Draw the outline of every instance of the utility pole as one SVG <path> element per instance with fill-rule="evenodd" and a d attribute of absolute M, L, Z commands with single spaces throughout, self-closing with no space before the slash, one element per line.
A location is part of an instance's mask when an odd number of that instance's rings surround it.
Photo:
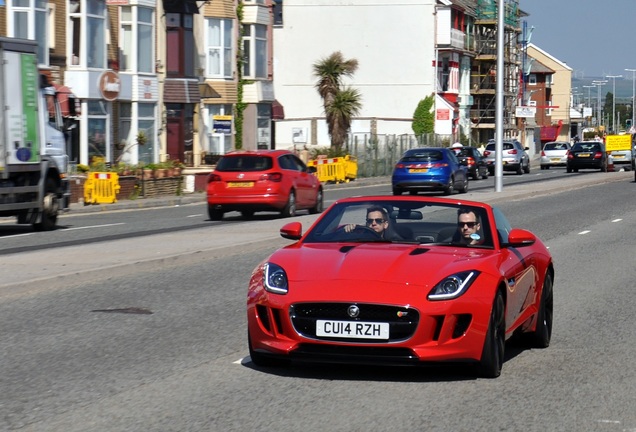
<path fill-rule="evenodd" d="M 615 103 L 616 99 L 615 88 L 615 82 L 616 78 L 622 78 L 622 75 L 608 75 L 610 76 L 606 76 L 606 78 L 611 78 L 613 81 L 613 96 L 612 117 L 612 133 L 616 134 L 615 121 L 616 117 L 615 112 Z"/>
<path fill-rule="evenodd" d="M 592 82 L 593 85 L 597 86 L 597 121 L 599 129 L 602 124 L 603 119 L 602 118 L 601 94 L 601 87 L 609 81 L 603 80 L 597 80 Z"/>
<path fill-rule="evenodd" d="M 631 126 L 632 128 L 636 127 L 635 122 L 636 118 L 634 114 L 635 110 L 636 96 L 636 69 L 625 69 L 625 71 L 632 72 L 633 89 L 632 96 L 632 104 L 631 108 L 632 114 L 632 121 Z"/>

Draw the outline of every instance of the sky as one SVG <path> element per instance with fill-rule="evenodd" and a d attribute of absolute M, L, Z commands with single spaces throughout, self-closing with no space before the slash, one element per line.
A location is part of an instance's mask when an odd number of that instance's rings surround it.
<path fill-rule="evenodd" d="M 624 69 L 636 69 L 636 0 L 519 0 L 519 8 L 530 15 L 522 19 L 526 21 L 528 30 L 534 25 L 529 41 L 573 69 L 573 78 L 604 77 L 608 75 L 621 75 L 630 81 L 635 73 Z"/>

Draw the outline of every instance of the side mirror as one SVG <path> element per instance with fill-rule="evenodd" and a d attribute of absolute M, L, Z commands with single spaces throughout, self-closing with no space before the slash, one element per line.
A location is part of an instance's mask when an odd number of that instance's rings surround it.
<path fill-rule="evenodd" d="M 299 240 L 302 236 L 302 224 L 299 222 L 291 222 L 281 227 L 280 231 L 280 235 L 284 238 L 292 240 Z"/>
<path fill-rule="evenodd" d="M 523 229 L 515 228 L 510 231 L 508 238 L 508 242 L 505 246 L 512 247 L 520 247 L 533 245 L 537 239 L 535 235 L 529 231 Z"/>
<path fill-rule="evenodd" d="M 307 172 L 311 174 L 315 174 L 317 172 L 317 168 L 314 166 L 308 166 L 307 168 Z"/>

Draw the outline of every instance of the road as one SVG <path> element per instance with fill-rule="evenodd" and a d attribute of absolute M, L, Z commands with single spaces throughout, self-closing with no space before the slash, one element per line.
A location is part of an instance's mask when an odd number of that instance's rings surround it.
<path fill-rule="evenodd" d="M 246 284 L 253 267 L 270 252 L 289 242 L 277 236 L 278 227 L 289 220 L 269 216 L 250 221 L 205 222 L 197 205 L 169 209 L 180 216 L 151 211 L 98 214 L 99 224 L 130 218 L 126 223 L 151 225 L 149 232 L 169 223 L 154 220 L 181 219 L 204 227 L 60 247 L 2 255 L 3 282 L 0 286 L 0 389 L 0 430 L 57 431 L 359 431 L 482 431 L 503 430 L 548 431 L 636 431 L 636 372 L 631 365 L 636 352 L 636 338 L 631 317 L 636 304 L 633 293 L 635 241 L 628 235 L 636 231 L 636 210 L 633 198 L 635 185 L 630 176 L 623 181 L 603 183 L 552 195 L 503 196 L 477 192 L 473 193 L 497 201 L 514 225 L 533 229 L 549 246 L 556 263 L 554 335 L 550 349 L 528 350 L 509 344 L 501 378 L 494 380 L 477 379 L 455 368 L 294 367 L 280 370 L 254 368 L 247 353 L 245 313 Z M 300 216 L 296 219 L 308 225 L 316 216 Z"/>

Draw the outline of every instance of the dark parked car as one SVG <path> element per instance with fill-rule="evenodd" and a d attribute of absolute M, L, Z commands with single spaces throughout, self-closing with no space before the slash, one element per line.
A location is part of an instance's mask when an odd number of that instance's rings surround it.
<path fill-rule="evenodd" d="M 251 218 L 256 211 L 278 211 L 285 217 L 294 217 L 298 210 L 306 209 L 311 213 L 320 213 L 323 209 L 323 191 L 321 183 L 315 173 L 315 167 L 308 167 L 295 154 L 285 150 L 260 150 L 256 151 L 238 151 L 225 154 L 218 162 L 215 169 L 208 177 L 207 194 L 208 212 L 211 220 L 221 220 L 225 212 L 240 211 L 245 218 Z"/>
<path fill-rule="evenodd" d="M 603 172 L 607 172 L 607 154 L 605 150 L 605 143 L 598 141 L 581 141 L 574 144 L 568 153 L 566 171 L 569 173 L 574 172 L 578 172 L 579 169 L 598 169 Z"/>
<path fill-rule="evenodd" d="M 502 154 L 503 171 L 514 171 L 520 175 L 524 173 L 530 173 L 530 159 L 526 151 L 529 147 L 524 148 L 520 142 L 516 140 L 508 140 L 503 141 Z M 494 175 L 495 169 L 495 162 L 496 144 L 494 140 L 490 140 L 486 146 L 483 154 L 488 165 L 489 174 Z"/>
<path fill-rule="evenodd" d="M 464 193 L 468 191 L 468 177 L 466 167 L 461 164 L 451 149 L 442 147 L 432 147 L 430 148 L 418 148 L 407 150 L 395 166 L 392 175 L 392 187 L 394 195 L 400 195 L 406 191 L 415 194 L 420 191 L 442 191 L 449 196 L 454 190 Z"/>
<path fill-rule="evenodd" d="M 462 165 L 466 166 L 469 176 L 473 179 L 487 179 L 489 174 L 486 161 L 477 148 L 473 147 L 454 147 L 456 148 L 451 148 Z"/>

